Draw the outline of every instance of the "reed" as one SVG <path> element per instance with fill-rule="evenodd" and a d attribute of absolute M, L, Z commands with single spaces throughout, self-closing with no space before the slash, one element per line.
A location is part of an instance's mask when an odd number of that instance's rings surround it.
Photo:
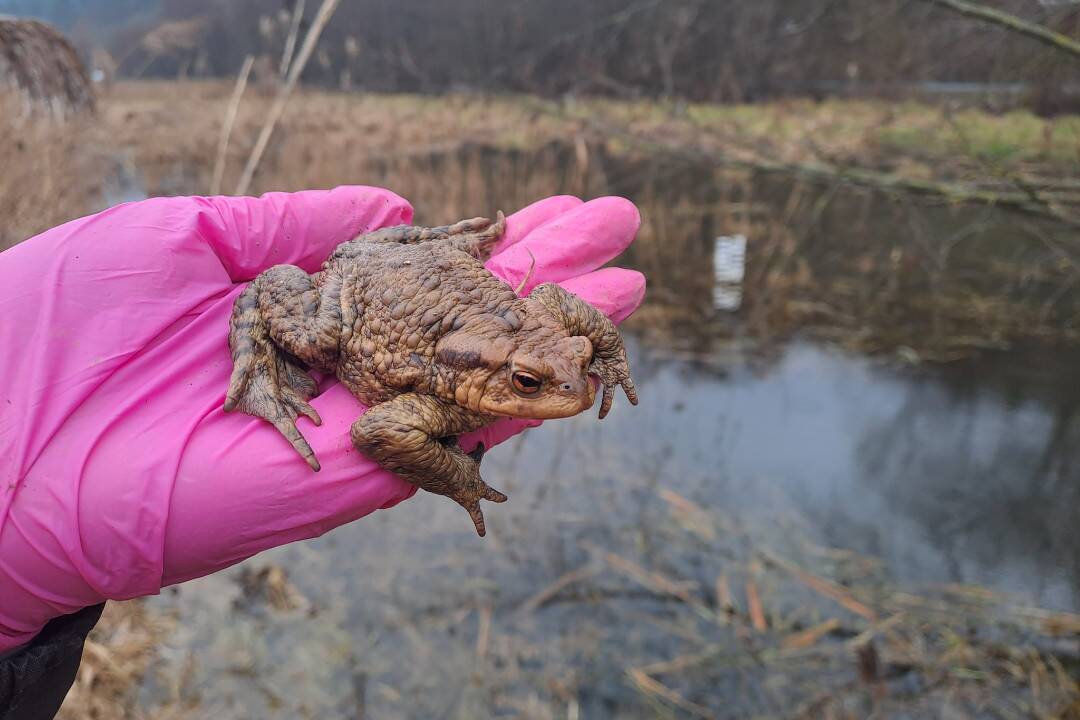
<path fill-rule="evenodd" d="M 0 250 L 56 225 L 92 211 L 96 207 L 103 185 L 106 165 L 98 130 L 90 118 L 80 117 L 61 122 L 20 112 L 24 99 L 16 93 L 0 92 L 0 155 L 5 163 L 0 181 Z"/>
<path fill-rule="evenodd" d="M 0 87 L 16 90 L 26 105 L 23 111 L 42 110 L 58 118 L 94 109 L 95 101 L 93 90 L 87 71 L 70 41 L 52 26 L 36 20 L 0 17 Z"/>

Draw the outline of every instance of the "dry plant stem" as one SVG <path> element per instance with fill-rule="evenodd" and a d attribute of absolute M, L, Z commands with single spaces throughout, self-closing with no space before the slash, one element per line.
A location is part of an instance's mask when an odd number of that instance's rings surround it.
<path fill-rule="evenodd" d="M 282 79 L 286 78 L 293 56 L 300 25 L 305 9 L 305 0 L 298 0 L 291 21 L 289 34 L 286 40 L 280 65 L 279 74 Z"/>
<path fill-rule="evenodd" d="M 694 716 L 707 719 L 716 717 L 706 708 L 685 699 L 670 688 L 656 680 L 639 669 L 627 669 L 628 675 L 637 689 L 644 694 L 653 696 L 669 704 L 682 709 Z"/>
<path fill-rule="evenodd" d="M 1080 42 L 1035 23 L 1032 23 L 1000 10 L 965 0 L 921 0 L 950 10 L 959 14 L 993 24 L 1005 29 L 1037 40 L 1051 47 L 1071 55 L 1075 58 L 1080 58 Z"/>
<path fill-rule="evenodd" d="M 749 579 L 746 585 L 746 593 L 752 627 L 758 632 L 765 632 L 768 628 L 762 603 L 756 581 Z"/>
<path fill-rule="evenodd" d="M 221 133 L 210 191 L 211 196 L 220 194 L 228 147 L 240 103 L 255 59 L 253 55 L 248 55 L 245 60 L 237 79 L 226 114 Z"/>
<path fill-rule="evenodd" d="M 662 596 L 668 596 L 678 599 L 696 612 L 703 619 L 721 624 L 726 623 L 727 619 L 706 606 L 685 587 L 658 573 L 652 572 L 629 560 L 614 553 L 604 552 L 591 543 L 583 543 L 582 547 L 591 551 L 611 567 L 641 585 Z"/>
<path fill-rule="evenodd" d="M 802 569 L 792 562 L 780 557 L 773 553 L 762 550 L 761 555 L 767 563 L 784 570 L 790 573 L 810 589 L 837 602 L 851 612 L 875 623 L 878 619 L 876 611 L 854 598 L 845 588 L 833 582 L 814 575 Z"/>
<path fill-rule="evenodd" d="M 493 612 L 493 608 L 491 604 L 485 604 L 478 609 L 478 628 L 475 653 L 478 659 L 483 659 L 487 653 L 491 631 Z"/>
<path fill-rule="evenodd" d="M 245 195 L 248 191 L 255 173 L 275 128 L 294 89 L 298 82 L 299 78 L 312 54 L 320 36 L 340 3 L 340 0 L 324 0 L 306 36 L 298 56 L 290 68 L 287 80 L 279 90 L 271 107 L 265 123 L 235 191 L 235 195 Z"/>
<path fill-rule="evenodd" d="M 589 578 L 600 572 L 601 566 L 594 564 L 586 564 L 559 577 L 552 583 L 523 603 L 519 609 L 519 613 L 526 614 L 534 612 L 552 599 L 568 586 Z"/>
<path fill-rule="evenodd" d="M 827 635 L 832 632 L 841 629 L 841 624 L 839 620 L 834 617 L 806 630 L 787 637 L 782 643 L 782 649 L 804 649 L 810 647 Z"/>

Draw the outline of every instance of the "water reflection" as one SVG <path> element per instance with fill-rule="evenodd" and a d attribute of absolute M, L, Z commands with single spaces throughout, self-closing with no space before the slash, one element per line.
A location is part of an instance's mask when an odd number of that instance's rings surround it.
<path fill-rule="evenodd" d="M 425 495 L 313 541 L 281 548 L 252 561 L 286 567 L 308 606 L 292 615 L 272 615 L 244 603 L 239 569 L 186 585 L 156 601 L 180 614 L 183 629 L 164 653 L 173 678 L 183 674 L 188 652 L 200 659 L 189 677 L 201 709 L 219 716 L 420 717 L 548 716 L 575 706 L 583 717 L 651 717 L 650 708 L 626 686 L 624 668 L 688 651 L 686 630 L 663 625 L 663 603 L 601 582 L 565 595 L 541 612 L 519 612 L 557 580 L 588 565 L 591 547 L 633 556 L 643 565 L 711 587 L 721 573 L 737 572 L 737 546 L 747 533 L 769 534 L 769 545 L 812 541 L 882 558 L 890 575 L 909 586 L 949 582 L 974 583 L 1017 595 L 1017 602 L 1080 610 L 1080 389 L 1073 380 L 1080 355 L 1060 350 L 985 354 L 943 365 L 904 363 L 849 351 L 910 346 L 909 358 L 957 337 L 969 347 L 998 343 L 1023 322 L 1057 325 L 1063 338 L 1077 298 L 1056 290 L 1044 245 L 1015 241 L 1023 219 L 997 217 L 989 228 L 986 212 L 907 206 L 862 193 L 818 192 L 773 178 L 739 179 L 655 160 L 615 163 L 593 158 L 587 178 L 573 170 L 574 154 L 554 146 L 538 154 L 476 152 L 374 168 L 363 181 L 391 186 L 416 203 L 420 222 L 440 222 L 557 193 L 626 194 L 640 206 L 645 220 L 640 241 L 619 262 L 643 269 L 651 283 L 646 303 L 626 327 L 641 406 L 620 403 L 602 424 L 592 413 L 546 425 L 488 453 L 485 474 L 512 499 L 487 513 L 490 535 L 479 543 L 451 502 Z M 662 492 L 669 489 L 698 507 L 729 515 L 714 546 L 674 533 Z M 688 687 L 688 699 L 715 704 L 714 686 Z M 978 313 L 952 299 L 978 297 Z"/>
<path fill-rule="evenodd" d="M 1072 371 L 1080 354 L 1058 347 L 978 355 L 981 348 L 1072 339 L 1080 305 L 1072 269 L 1059 252 L 1073 231 L 988 207 L 949 207 L 840 186 L 807 185 L 787 176 L 730 172 L 675 158 L 618 156 L 594 147 L 585 172 L 574 172 L 580 156 L 556 144 L 535 153 L 492 153 L 463 148 L 456 163 L 441 158 L 439 171 L 460 174 L 470 188 L 452 209 L 434 203 L 422 182 L 416 189 L 420 214 L 440 207 L 447 218 L 476 207 L 514 207 L 524 193 L 623 194 L 640 205 L 644 221 L 639 239 L 618 262 L 640 268 L 650 280 L 647 303 L 629 323 L 648 359 L 634 370 L 648 375 L 649 418 L 621 419 L 617 437 L 633 437 L 623 451 L 663 459 L 665 476 L 705 475 L 711 488 L 759 481 L 777 487 L 813 519 L 829 543 L 883 556 L 899 576 L 910 581 L 964 581 L 1024 592 L 1028 600 L 1077 609 L 1080 559 L 1080 476 L 1075 416 L 1079 393 Z M 892 352 L 902 358 L 968 358 L 948 365 L 906 369 L 808 344 L 775 342 L 806 334 L 850 349 Z M 409 190 L 424 173 L 424 161 L 415 159 L 380 170 Z M 715 490 L 708 500 L 729 503 L 733 494 Z M 601 446 L 615 441 L 596 434 Z"/>
<path fill-rule="evenodd" d="M 420 221 L 443 222 L 455 216 L 521 206 L 541 196 L 565 192 L 590 197 L 614 193 L 631 198 L 642 210 L 643 224 L 637 243 L 618 262 L 641 268 L 650 278 L 650 322 L 672 324 L 671 343 L 685 342 L 684 325 L 712 324 L 714 334 L 749 334 L 765 340 L 810 330 L 862 351 L 893 351 L 906 346 L 927 357 L 951 358 L 981 347 L 1002 347 L 1014 341 L 1080 340 L 1080 293 L 1075 284 L 1077 269 L 1067 250 L 1075 243 L 1075 230 L 992 207 L 948 205 L 842 185 L 823 186 L 781 174 L 735 171 L 681 158 L 633 155 L 591 145 L 583 157 L 572 145 L 554 144 L 535 150 L 502 151 L 468 145 L 455 152 L 370 162 L 363 180 L 394 188 L 414 202 Z M 715 238 L 739 236 L 748 238 L 737 326 L 717 317 L 714 305 L 715 278 L 705 270 L 719 260 Z M 721 304 L 730 304 L 732 299 L 722 292 Z"/>
<path fill-rule="evenodd" d="M 742 235 L 716 237 L 713 253 L 713 304 L 716 309 L 726 311 L 735 311 L 740 307 L 742 299 L 742 285 L 745 275 L 746 238 Z"/>
<path fill-rule="evenodd" d="M 765 356 L 734 345 L 722 363 L 680 359 L 631 337 L 642 404 L 634 409 L 621 402 L 602 423 L 592 413 L 545 425 L 488 453 L 485 475 L 512 499 L 487 513 L 490 535 L 479 543 L 450 502 L 424 495 L 307 543 L 278 548 L 248 564 L 283 566 L 306 603 L 298 612 L 279 613 L 244 602 L 243 568 L 191 583 L 156 601 L 180 615 L 182 630 L 166 653 L 164 676 L 178 678 L 191 651 L 198 661 L 186 676 L 201 709 L 216 716 L 419 717 L 469 717 L 563 713 L 572 700 L 586 717 L 652 717 L 648 706 L 625 684 L 624 669 L 687 652 L 697 645 L 681 634 L 692 630 L 663 622 L 669 610 L 647 593 L 586 575 L 539 612 L 522 610 L 561 579 L 588 566 L 591 547 L 635 558 L 643 565 L 709 589 L 722 573 L 739 575 L 746 542 L 763 542 L 791 557 L 807 541 L 874 555 L 909 590 L 927 583 L 972 582 L 1015 595 L 1016 601 L 1074 610 L 1080 606 L 1080 536 L 1076 520 L 1077 484 L 1072 400 L 1052 401 L 1046 394 L 1062 379 L 1049 374 L 1017 374 L 1011 364 L 912 371 L 800 342 Z M 723 519 L 716 542 L 704 543 L 674 528 L 662 492 L 671 491 Z M 687 678 L 687 697 L 716 706 L 715 687 Z M 772 598 L 775 611 L 796 615 L 805 597 Z M 147 685 L 148 703 L 163 691 Z M 739 701 L 758 708 L 763 697 Z M 747 689 L 736 683 L 727 698 Z"/>
<path fill-rule="evenodd" d="M 908 582 L 965 582 L 1020 594 L 1024 600 L 1065 609 L 1080 607 L 1080 477 L 1075 470 L 1080 448 L 1076 441 L 1075 390 L 1048 401 L 1047 390 L 1072 386 L 1067 366 L 1061 375 L 1030 374 L 1017 376 L 1007 361 L 973 362 L 946 370 L 903 370 L 816 346 L 795 343 L 767 367 L 749 360 L 734 361 L 723 377 L 682 360 L 646 364 L 655 369 L 641 384 L 653 403 L 648 424 L 623 414 L 617 436 L 627 438 L 625 450 L 650 446 L 647 434 L 664 437 L 673 462 L 665 477 L 715 476 L 707 486 L 709 505 L 745 504 L 748 508 L 777 503 L 777 492 L 812 523 L 824 543 L 884 558 L 895 575 Z"/>

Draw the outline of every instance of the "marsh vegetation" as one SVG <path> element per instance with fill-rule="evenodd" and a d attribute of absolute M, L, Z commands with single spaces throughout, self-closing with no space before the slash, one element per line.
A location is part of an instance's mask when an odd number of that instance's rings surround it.
<path fill-rule="evenodd" d="M 481 549 L 443 505 L 421 497 L 302 545 L 286 547 L 145 602 L 114 607 L 93 640 L 64 717 L 734 717 L 920 717 L 948 710 L 958 717 L 1075 717 L 1080 711 L 1080 542 L 1075 510 L 1080 499 L 1079 402 L 1074 380 L 1080 324 L 1073 170 L 1080 152 L 1080 119 L 840 100 L 725 106 L 518 97 L 370 95 L 304 90 L 283 117 L 253 186 L 255 192 L 362 183 L 387 186 L 413 201 L 420 223 L 517 208 L 547 194 L 626 195 L 643 211 L 640 239 L 617 263 L 642 269 L 650 280 L 646 303 L 627 324 L 644 405 L 638 416 L 617 412 L 599 428 L 591 415 L 533 430 L 490 455 L 491 473 L 512 496 Z M 59 125 L 9 115 L 0 143 L 13 162 L 0 179 L 4 244 L 109 204 L 148 195 L 207 192 L 231 83 L 122 82 L 100 99 L 97 115 Z M 224 188 L 235 184 L 271 98 L 253 88 L 240 106 L 225 168 Z M 745 267 L 735 296 L 718 294 L 718 239 L 746 237 Z"/>

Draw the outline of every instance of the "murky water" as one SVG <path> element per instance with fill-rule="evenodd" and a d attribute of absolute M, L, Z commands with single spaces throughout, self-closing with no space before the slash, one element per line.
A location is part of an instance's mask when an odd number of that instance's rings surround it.
<path fill-rule="evenodd" d="M 272 551 L 234 570 L 169 591 L 153 602 L 178 613 L 182 626 L 163 651 L 162 676 L 144 687 L 148 704 L 178 697 L 217 717 L 512 717 L 654 717 L 656 710 L 627 686 L 626 669 L 692 648 L 692 631 L 664 626 L 664 602 L 592 572 L 538 600 L 536 595 L 601 553 L 614 552 L 710 588 L 721 574 L 741 572 L 736 548 L 748 539 L 782 549 L 811 543 L 880 558 L 889 577 L 914 589 L 937 583 L 971 583 L 1009 594 L 1019 603 L 1080 611 L 1080 386 L 1074 380 L 1080 354 L 1063 350 L 994 351 L 940 365 L 908 362 L 923 352 L 917 341 L 959 326 L 958 317 L 913 303 L 853 318 L 851 308 L 882 292 L 904 292 L 877 284 L 880 268 L 930 267 L 926 284 L 948 295 L 949 282 L 973 283 L 960 259 L 947 265 L 895 258 L 895 246 L 952 237 L 979 221 L 983 248 L 1000 242 L 1001 225 L 938 208 L 922 210 L 906 234 L 892 216 L 876 217 L 885 199 L 850 196 L 816 210 L 822 219 L 811 245 L 795 243 L 783 223 L 800 224 L 823 196 L 803 189 L 806 199 L 756 185 L 760 199 L 702 192 L 700 183 L 669 183 L 665 192 L 607 174 L 579 182 L 572 171 L 510 185 L 498 179 L 511 171 L 495 165 L 469 194 L 425 205 L 423 186 L 415 188 L 420 219 L 437 222 L 514 205 L 513 192 L 621 192 L 638 202 L 646 222 L 641 242 L 621 261 L 643 269 L 651 280 L 646 306 L 628 326 L 632 363 L 643 403 L 635 409 L 622 402 L 603 424 L 592 413 L 543 426 L 488 453 L 485 476 L 512 500 L 488 511 L 490 537 L 478 541 L 458 507 L 427 494 L 309 542 Z M 828 303 L 833 310 L 809 315 L 775 309 L 783 287 L 765 260 L 785 256 L 785 277 L 818 276 L 822 261 L 863 257 L 863 277 L 842 262 L 827 282 L 837 290 L 824 299 L 789 293 L 785 303 Z M 301 598 L 297 609 L 279 611 L 243 592 L 242 577 L 273 564 L 284 568 Z M 730 542 L 696 540 L 673 526 L 671 503 L 688 502 L 717 517 Z M 902 330 L 891 352 L 871 356 L 843 349 L 851 333 L 882 338 L 892 326 Z M 1037 297 L 1048 324 L 1069 312 L 1045 304 L 1045 287 L 1028 278 L 1021 294 Z M 1003 258 L 1040 264 L 1045 258 L 1030 248 Z M 1000 344 L 1003 330 L 994 324 L 975 345 Z M 844 234 L 842 217 L 860 206 L 863 217 Z M 691 695 L 706 702 L 718 690 L 699 686 Z M 764 205 L 740 216 L 736 205 L 756 202 Z M 810 316 L 816 332 L 800 332 Z"/>

